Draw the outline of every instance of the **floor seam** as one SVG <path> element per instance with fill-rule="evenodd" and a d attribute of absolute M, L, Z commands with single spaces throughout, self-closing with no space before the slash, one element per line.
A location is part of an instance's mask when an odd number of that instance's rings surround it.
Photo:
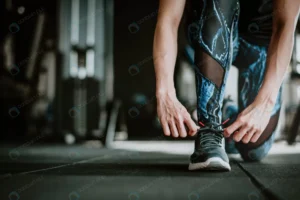
<path fill-rule="evenodd" d="M 279 197 L 275 194 L 268 188 L 266 187 L 256 178 L 237 161 L 235 161 L 238 167 L 250 178 L 251 182 L 253 185 L 258 191 L 258 192 L 262 194 L 266 200 L 283 200 L 283 199 Z"/>
<path fill-rule="evenodd" d="M 107 157 L 107 155 L 104 155 L 99 157 L 83 160 L 71 163 L 60 165 L 55 166 L 51 167 L 44 168 L 35 170 L 27 171 L 13 174 L 11 173 L 10 172 L 11 176 L 16 176 L 29 174 L 33 174 L 39 172 L 45 171 L 49 171 L 55 169 L 71 166 L 76 166 L 74 165 L 81 164 L 88 163 L 88 162 L 100 159 L 106 159 Z"/>

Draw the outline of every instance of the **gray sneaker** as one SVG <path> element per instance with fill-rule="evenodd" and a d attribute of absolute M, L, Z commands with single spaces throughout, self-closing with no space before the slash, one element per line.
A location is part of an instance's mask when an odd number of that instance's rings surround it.
<path fill-rule="evenodd" d="M 222 125 L 214 124 L 206 125 L 199 130 L 195 142 L 195 149 L 193 153 L 190 158 L 189 170 L 211 170 L 228 171 L 232 170 L 229 164 L 229 160 L 224 148 L 224 144 L 223 140 L 224 140 Z"/>

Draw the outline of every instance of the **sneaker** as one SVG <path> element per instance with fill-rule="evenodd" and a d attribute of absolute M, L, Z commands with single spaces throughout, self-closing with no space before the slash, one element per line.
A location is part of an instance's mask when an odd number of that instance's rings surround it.
<path fill-rule="evenodd" d="M 220 125 L 213 124 L 207 125 L 201 124 L 204 126 L 197 132 L 197 136 L 195 142 L 195 152 L 191 155 L 190 159 L 189 170 L 211 170 L 230 171 L 231 169 L 229 164 L 229 160 L 224 148 L 224 142 L 223 129 L 221 128 L 222 124 Z"/>

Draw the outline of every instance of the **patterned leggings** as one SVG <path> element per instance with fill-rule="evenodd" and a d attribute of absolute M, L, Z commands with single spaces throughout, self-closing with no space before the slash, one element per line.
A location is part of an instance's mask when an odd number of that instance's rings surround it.
<path fill-rule="evenodd" d="M 267 53 L 267 46 L 261 46 L 249 43 L 241 36 L 239 36 L 238 27 L 240 9 L 238 0 L 198 0 L 193 6 L 193 20 L 187 27 L 188 38 L 195 52 L 195 57 L 194 61 L 196 77 L 198 120 L 202 122 L 217 123 L 221 123 L 222 119 L 222 107 L 226 83 L 229 70 L 232 64 L 236 66 L 239 70 L 238 84 L 238 111 L 240 112 L 253 102 L 261 86 L 263 80 L 266 67 Z M 274 132 L 278 123 L 279 115 L 281 104 L 281 89 L 274 107 L 270 121 L 267 127 L 260 138 L 256 143 L 243 144 L 242 142 L 236 143 L 236 146 L 243 158 L 248 161 L 257 161 L 266 156 L 274 140 Z"/>

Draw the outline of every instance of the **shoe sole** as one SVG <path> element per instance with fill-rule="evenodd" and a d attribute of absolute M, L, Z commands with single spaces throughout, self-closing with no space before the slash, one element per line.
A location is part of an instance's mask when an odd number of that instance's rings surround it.
<path fill-rule="evenodd" d="M 221 159 L 222 158 L 215 157 L 211 157 L 213 158 L 210 158 L 204 162 L 194 163 L 190 163 L 189 166 L 189 170 L 193 171 L 194 170 L 202 170 L 219 171 L 230 171 L 231 169 L 230 164 L 226 162 Z"/>

